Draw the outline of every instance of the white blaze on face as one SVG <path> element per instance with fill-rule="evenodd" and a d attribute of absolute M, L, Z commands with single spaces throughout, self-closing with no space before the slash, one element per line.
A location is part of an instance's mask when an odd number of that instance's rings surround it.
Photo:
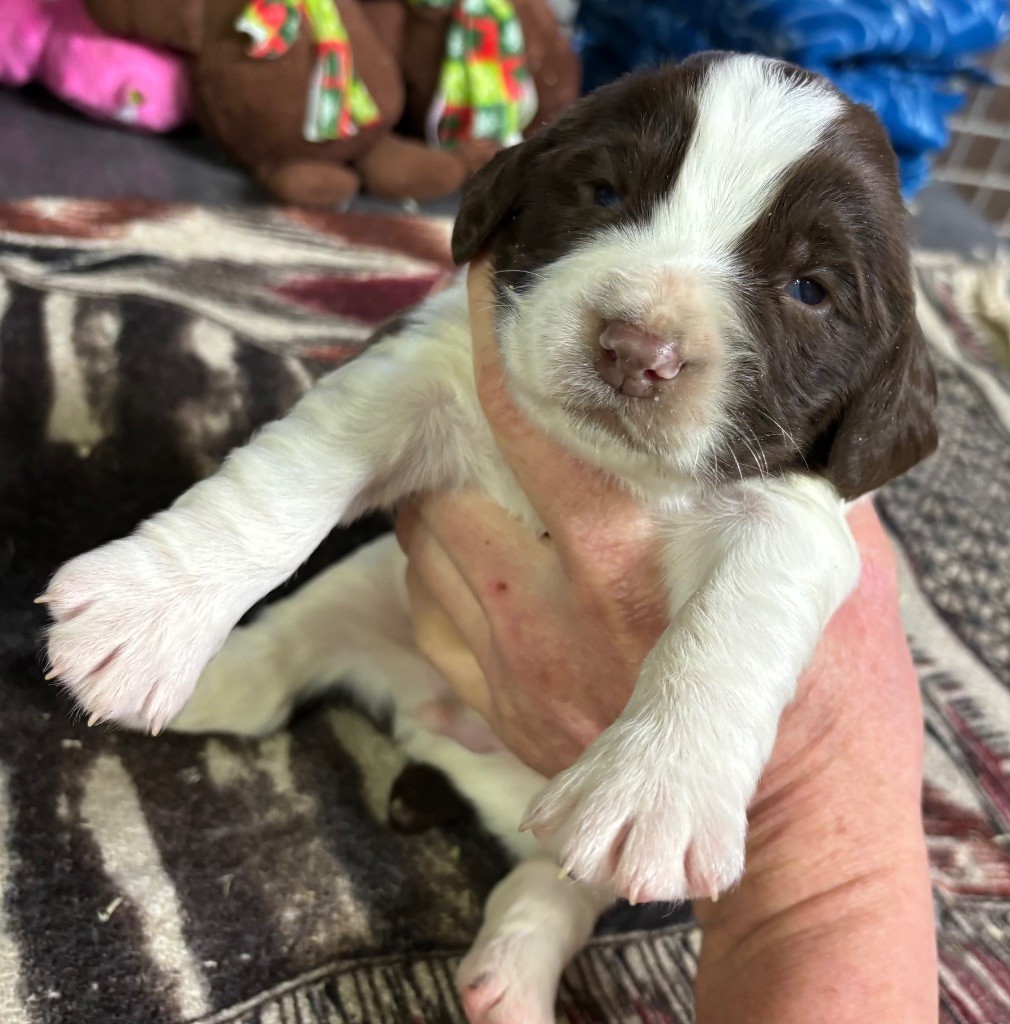
<path fill-rule="evenodd" d="M 502 356 L 518 399 L 543 428 L 574 443 L 576 450 L 633 482 L 656 472 L 651 457 L 638 466 L 621 443 L 614 447 L 612 431 L 579 410 L 615 409 L 626 427 L 665 456 L 667 465 L 688 476 L 705 465 L 729 425 L 726 416 L 739 374 L 730 370 L 751 348 L 744 317 L 737 251 L 744 236 L 768 207 L 787 173 L 815 149 L 843 112 L 843 100 L 821 81 L 787 74 L 784 64 L 762 57 L 737 55 L 711 61 L 701 76 L 694 99 L 696 111 L 683 161 L 668 195 L 658 200 L 650 216 L 638 222 L 620 221 L 586 239 L 572 251 L 539 271 L 540 282 L 519 300 L 502 333 Z M 658 400 L 648 405 L 616 395 L 595 370 L 600 323 L 624 318 L 677 341 L 686 367 Z"/>
<path fill-rule="evenodd" d="M 834 120 L 842 113 L 842 100 L 820 82 L 786 77 L 781 63 L 758 56 L 736 56 L 710 64 L 697 96 L 697 115 L 688 149 L 671 195 L 641 232 L 643 242 L 666 251 L 684 271 L 717 269 L 732 274 L 734 250 L 772 198 L 785 173 L 812 152 Z"/>

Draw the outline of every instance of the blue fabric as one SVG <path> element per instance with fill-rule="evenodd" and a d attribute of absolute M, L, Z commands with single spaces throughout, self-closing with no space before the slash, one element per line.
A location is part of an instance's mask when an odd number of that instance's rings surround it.
<path fill-rule="evenodd" d="M 905 193 L 914 194 L 929 177 L 929 153 L 945 147 L 949 136 L 946 119 L 963 104 L 965 77 L 974 73 L 973 56 L 998 45 L 1010 30 L 1010 9 L 1004 0 L 631 0 L 582 0 L 576 20 L 587 91 L 635 68 L 655 65 L 710 48 L 774 55 L 823 73 L 854 99 L 873 108 L 886 126 L 899 158 Z"/>

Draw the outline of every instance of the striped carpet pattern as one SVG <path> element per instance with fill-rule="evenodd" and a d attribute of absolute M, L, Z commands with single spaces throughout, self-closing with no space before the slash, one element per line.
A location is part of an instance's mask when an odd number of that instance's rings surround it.
<path fill-rule="evenodd" d="M 379 323 L 426 295 L 450 270 L 446 221 L 269 210 L 233 212 L 143 203 L 37 200 L 0 206 L 0 882 L 0 1024 L 274 1024 L 447 1024 L 463 1020 L 451 983 L 453 967 L 478 927 L 483 899 L 509 862 L 475 819 L 409 837 L 390 831 L 385 817 L 389 787 L 405 760 L 383 727 L 337 700 L 307 708 L 285 731 L 261 741 L 166 735 L 155 740 L 78 722 L 57 690 L 42 681 L 38 646 L 45 616 L 30 600 L 65 558 L 127 531 L 212 468 L 259 425 L 283 413 L 315 377 L 351 358 Z M 989 360 L 981 331 L 948 282 L 965 267 L 935 261 L 921 267 L 922 320 L 939 365 L 943 443 L 937 456 L 880 495 L 878 505 L 900 550 L 905 618 L 926 699 L 927 766 L 923 803 L 934 874 L 941 961 L 942 1019 L 949 1024 L 987 1024 L 1010 1019 L 1010 512 L 1010 385 Z M 624 908 L 613 912 L 567 974 L 558 1013 L 569 1023 L 688 1024 L 699 937 L 685 910 Z M 330 536 L 296 583 L 387 526 L 374 518 Z"/>

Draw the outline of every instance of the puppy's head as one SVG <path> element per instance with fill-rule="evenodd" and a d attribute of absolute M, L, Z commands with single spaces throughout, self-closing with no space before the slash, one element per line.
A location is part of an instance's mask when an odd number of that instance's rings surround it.
<path fill-rule="evenodd" d="M 634 75 L 598 90 L 533 139 L 498 155 L 465 189 L 453 237 L 453 257 L 461 263 L 488 249 L 493 260 L 500 350 L 510 384 L 532 418 L 573 442 L 580 454 L 639 484 L 685 477 L 713 481 L 806 468 L 825 474 L 847 499 L 872 490 L 924 458 L 935 446 L 933 378 L 917 323 L 895 158 L 881 126 L 870 111 L 847 100 L 819 77 L 787 64 L 753 56 L 706 53 L 675 67 Z"/>

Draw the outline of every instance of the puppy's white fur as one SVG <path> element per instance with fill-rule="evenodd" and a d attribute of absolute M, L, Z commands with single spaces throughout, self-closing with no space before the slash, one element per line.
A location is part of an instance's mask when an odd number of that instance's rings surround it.
<path fill-rule="evenodd" d="M 374 702 L 394 705 L 397 734 L 413 755 L 444 768 L 521 857 L 532 855 L 537 844 L 515 832 L 527 800 L 533 833 L 580 883 L 563 880 L 535 860 L 523 865 L 493 896 L 484 929 L 460 976 L 471 1019 L 549 1021 L 559 971 L 589 933 L 596 915 L 614 893 L 641 900 L 713 895 L 736 882 L 742 870 L 747 806 L 772 747 L 779 717 L 828 619 L 855 583 L 859 563 L 838 495 L 827 482 L 806 474 L 706 486 L 700 473 L 725 425 L 729 362 L 746 357 L 747 336 L 735 309 L 733 247 L 761 211 L 781 174 L 812 149 L 838 113 L 838 100 L 816 83 L 797 84 L 761 58 L 736 58 L 714 65 L 701 87 L 699 123 L 675 189 L 648 224 L 598 236 L 544 271 L 541 281 L 513 301 L 499 326 L 503 360 L 512 386 L 529 415 L 579 455 L 624 479 L 664 524 L 670 625 L 648 658 L 628 708 L 573 767 L 548 784 L 503 752 L 478 755 L 424 728 L 424 705 L 445 695 L 445 684 L 413 648 L 400 556 L 391 540 L 380 541 L 319 578 L 233 637 L 209 667 L 177 727 L 265 731 L 277 726 L 305 693 L 340 680 Z M 290 576 L 334 525 L 417 492 L 476 485 L 536 529 L 537 517 L 497 450 L 474 393 L 466 299 L 461 282 L 425 304 L 407 327 L 318 384 L 293 411 L 132 535 L 72 561 L 50 583 L 52 667 L 83 706 L 99 718 L 164 724 L 179 714 L 207 663 L 248 606 Z M 689 305 L 698 326 L 685 341 L 708 360 L 675 431 L 657 441 L 617 438 L 576 410 L 569 389 L 581 389 L 580 401 L 616 403 L 585 363 L 584 328 L 588 316 L 662 314 L 663 301 Z M 543 942 L 533 950 L 527 936 L 541 927 Z"/>

